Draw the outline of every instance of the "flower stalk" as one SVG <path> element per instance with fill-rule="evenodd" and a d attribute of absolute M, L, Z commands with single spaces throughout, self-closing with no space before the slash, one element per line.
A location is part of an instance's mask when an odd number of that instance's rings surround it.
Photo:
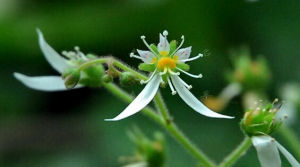
<path fill-rule="evenodd" d="M 239 146 L 228 155 L 219 166 L 220 167 L 229 167 L 233 165 L 249 148 L 251 145 L 251 138 L 247 137 L 246 136 Z"/>
<path fill-rule="evenodd" d="M 150 118 L 160 125 L 166 128 L 166 129 L 174 138 L 178 142 L 189 152 L 204 166 L 207 167 L 215 167 L 216 165 L 199 149 L 183 134 L 175 124 L 174 122 L 167 124 L 166 121 L 159 116 L 156 111 L 149 107 L 147 107 L 142 110 L 142 113 L 146 116 Z M 103 85 L 108 91 L 119 98 L 127 103 L 131 103 L 134 98 L 134 97 L 129 94 L 116 85 L 112 83 L 108 83 Z M 162 101 L 161 97 L 157 95 L 156 97 L 158 98 L 157 101 L 161 104 L 157 105 L 159 107 L 160 111 L 166 112 L 168 110 L 167 109 L 163 103 L 160 103 Z"/>

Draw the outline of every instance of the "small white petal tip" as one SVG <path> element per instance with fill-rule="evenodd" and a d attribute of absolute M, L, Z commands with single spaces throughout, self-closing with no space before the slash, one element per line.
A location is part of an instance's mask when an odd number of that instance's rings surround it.
<path fill-rule="evenodd" d="M 145 39 L 146 38 L 143 34 L 141 37 L 141 39 Z"/>
<path fill-rule="evenodd" d="M 76 51 L 80 51 L 80 47 L 79 46 L 75 46 L 74 49 Z"/>
<path fill-rule="evenodd" d="M 199 57 L 203 57 L 204 55 L 200 53 L 198 55 Z"/>
<path fill-rule="evenodd" d="M 168 31 L 166 30 L 164 30 L 163 33 L 164 36 L 167 36 L 168 35 Z"/>
<path fill-rule="evenodd" d="M 181 37 L 182 41 L 184 39 L 184 35 L 182 35 Z"/>
<path fill-rule="evenodd" d="M 189 85 L 187 88 L 190 90 L 191 88 L 192 90 L 192 85 Z"/>
<path fill-rule="evenodd" d="M 118 121 L 120 120 L 110 119 L 104 119 L 104 121 L 110 121 L 110 122 L 114 121 Z"/>
<path fill-rule="evenodd" d="M 178 93 L 176 91 L 172 91 L 172 95 L 176 95 Z"/>
<path fill-rule="evenodd" d="M 203 75 L 201 74 L 197 75 L 200 77 L 198 78 L 203 78 Z"/>

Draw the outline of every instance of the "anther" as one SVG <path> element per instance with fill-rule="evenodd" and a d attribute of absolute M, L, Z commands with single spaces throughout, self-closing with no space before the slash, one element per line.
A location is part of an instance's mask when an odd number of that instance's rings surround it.
<path fill-rule="evenodd" d="M 168 35 L 168 31 L 166 30 L 164 30 L 163 33 L 164 36 L 167 36 Z"/>

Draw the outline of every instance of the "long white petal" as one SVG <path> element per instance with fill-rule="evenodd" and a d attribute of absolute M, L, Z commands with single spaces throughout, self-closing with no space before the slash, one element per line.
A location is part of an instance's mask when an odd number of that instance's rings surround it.
<path fill-rule="evenodd" d="M 112 119 L 104 119 L 107 121 L 117 121 L 128 117 L 138 112 L 144 108 L 145 106 L 149 104 L 154 97 L 158 90 L 161 80 L 161 76 L 158 74 L 156 74 L 148 83 L 139 95 L 128 105 L 126 109 L 119 114 L 119 115 Z"/>
<path fill-rule="evenodd" d="M 65 87 L 64 80 L 59 76 L 43 76 L 31 77 L 18 73 L 14 73 L 14 77 L 28 87 L 36 90 L 45 91 L 63 91 L 68 89 Z M 79 86 L 74 87 L 76 88 L 83 87 L 79 85 Z"/>
<path fill-rule="evenodd" d="M 276 141 L 275 141 L 278 148 L 281 152 L 286 158 L 292 166 L 293 167 L 300 167 L 300 165 L 298 161 L 292 156 L 294 155 L 290 155 L 292 154 L 288 152 L 281 144 Z"/>
<path fill-rule="evenodd" d="M 42 51 L 46 59 L 51 66 L 60 73 L 63 73 L 66 69 L 71 67 L 67 62 L 67 60 L 57 53 L 45 40 L 42 33 L 38 28 L 37 30 L 39 38 L 39 42 L 40 48 Z"/>
<path fill-rule="evenodd" d="M 281 167 L 281 162 L 279 152 L 276 145 L 275 140 L 269 136 L 265 135 L 261 136 L 254 136 L 250 139 L 252 139 L 252 142 L 257 151 L 258 157 L 262 167 Z"/>
<path fill-rule="evenodd" d="M 190 47 L 183 48 L 178 50 L 175 54 L 175 56 L 178 56 L 178 60 L 184 60 L 189 58 L 191 53 L 191 47 L 192 49 L 191 45 Z"/>
<path fill-rule="evenodd" d="M 172 75 L 171 78 L 174 86 L 177 92 L 184 102 L 196 111 L 201 114 L 209 117 L 220 118 L 234 118 L 232 117 L 223 115 L 212 111 L 204 105 L 188 90 L 180 81 L 179 77 L 174 75 Z"/>
<path fill-rule="evenodd" d="M 152 59 L 156 57 L 155 56 L 152 52 L 149 51 L 139 50 L 137 49 L 138 54 L 141 56 L 142 60 L 146 63 L 150 63 L 154 60 Z"/>

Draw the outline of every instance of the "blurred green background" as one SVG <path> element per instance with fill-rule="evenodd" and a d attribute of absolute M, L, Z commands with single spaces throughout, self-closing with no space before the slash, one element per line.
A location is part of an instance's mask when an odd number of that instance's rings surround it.
<path fill-rule="evenodd" d="M 136 125 L 150 137 L 155 130 L 164 131 L 147 118 L 139 114 L 118 122 L 104 122 L 104 118 L 111 118 L 121 112 L 126 105 L 103 89 L 91 89 L 87 88 L 65 92 L 51 93 L 40 92 L 29 89 L 13 78 L 12 73 L 16 71 L 33 76 L 56 74 L 44 58 L 39 48 L 37 38 L 36 27 L 41 29 L 50 45 L 58 51 L 67 50 L 72 50 L 75 45 L 80 46 L 82 51 L 105 55 L 111 54 L 137 68 L 139 61 L 128 58 L 129 54 L 134 48 L 146 49 L 139 37 L 145 35 L 149 43 L 158 42 L 158 33 L 166 29 L 169 31 L 169 39 L 179 39 L 183 33 L 186 38 L 185 46 L 193 46 L 192 54 L 196 56 L 199 52 L 208 51 L 209 55 L 199 60 L 190 63 L 192 73 L 202 72 L 204 79 L 199 80 L 182 77 L 193 86 L 192 92 L 199 98 L 208 95 L 217 95 L 226 85 L 223 72 L 231 67 L 229 50 L 244 45 L 249 46 L 253 55 L 263 54 L 267 60 L 273 75 L 272 83 L 268 93 L 273 98 L 277 97 L 283 83 L 300 81 L 300 51 L 299 47 L 300 39 L 300 1 L 294 0 L 262 0 L 255 2 L 250 2 L 243 0 L 222 1 L 218 0 L 179 0 L 175 1 L 167 0 L 88 0 L 84 1 L 74 0 L 51 0 L 47 1 L 31 0 L 0 0 L 0 125 L 0 166 L 7 167 L 110 167 L 120 166 L 119 157 L 131 155 L 134 150 L 134 145 L 125 133 Z M 209 157 L 218 162 L 234 148 L 242 140 L 243 136 L 238 124 L 242 114 L 242 109 L 239 98 L 235 98 L 226 109 L 226 114 L 236 116 L 235 120 L 224 120 L 207 118 L 196 113 L 190 108 L 177 96 L 171 96 L 170 90 L 166 89 L 162 91 L 171 112 L 175 120 L 181 128 Z M 171 167 L 195 166 L 196 162 L 186 151 L 182 151 L 182 147 L 167 134 L 167 164 Z M 253 146 L 246 155 L 241 158 L 235 166 L 240 167 L 249 167 L 260 166 Z M 299 123 L 292 127 L 300 137 Z M 137 91 L 129 87 L 127 91 L 137 94 L 142 87 Z M 285 145 L 284 141 L 277 137 L 278 141 Z M 284 166 L 288 166 L 284 159 Z"/>

